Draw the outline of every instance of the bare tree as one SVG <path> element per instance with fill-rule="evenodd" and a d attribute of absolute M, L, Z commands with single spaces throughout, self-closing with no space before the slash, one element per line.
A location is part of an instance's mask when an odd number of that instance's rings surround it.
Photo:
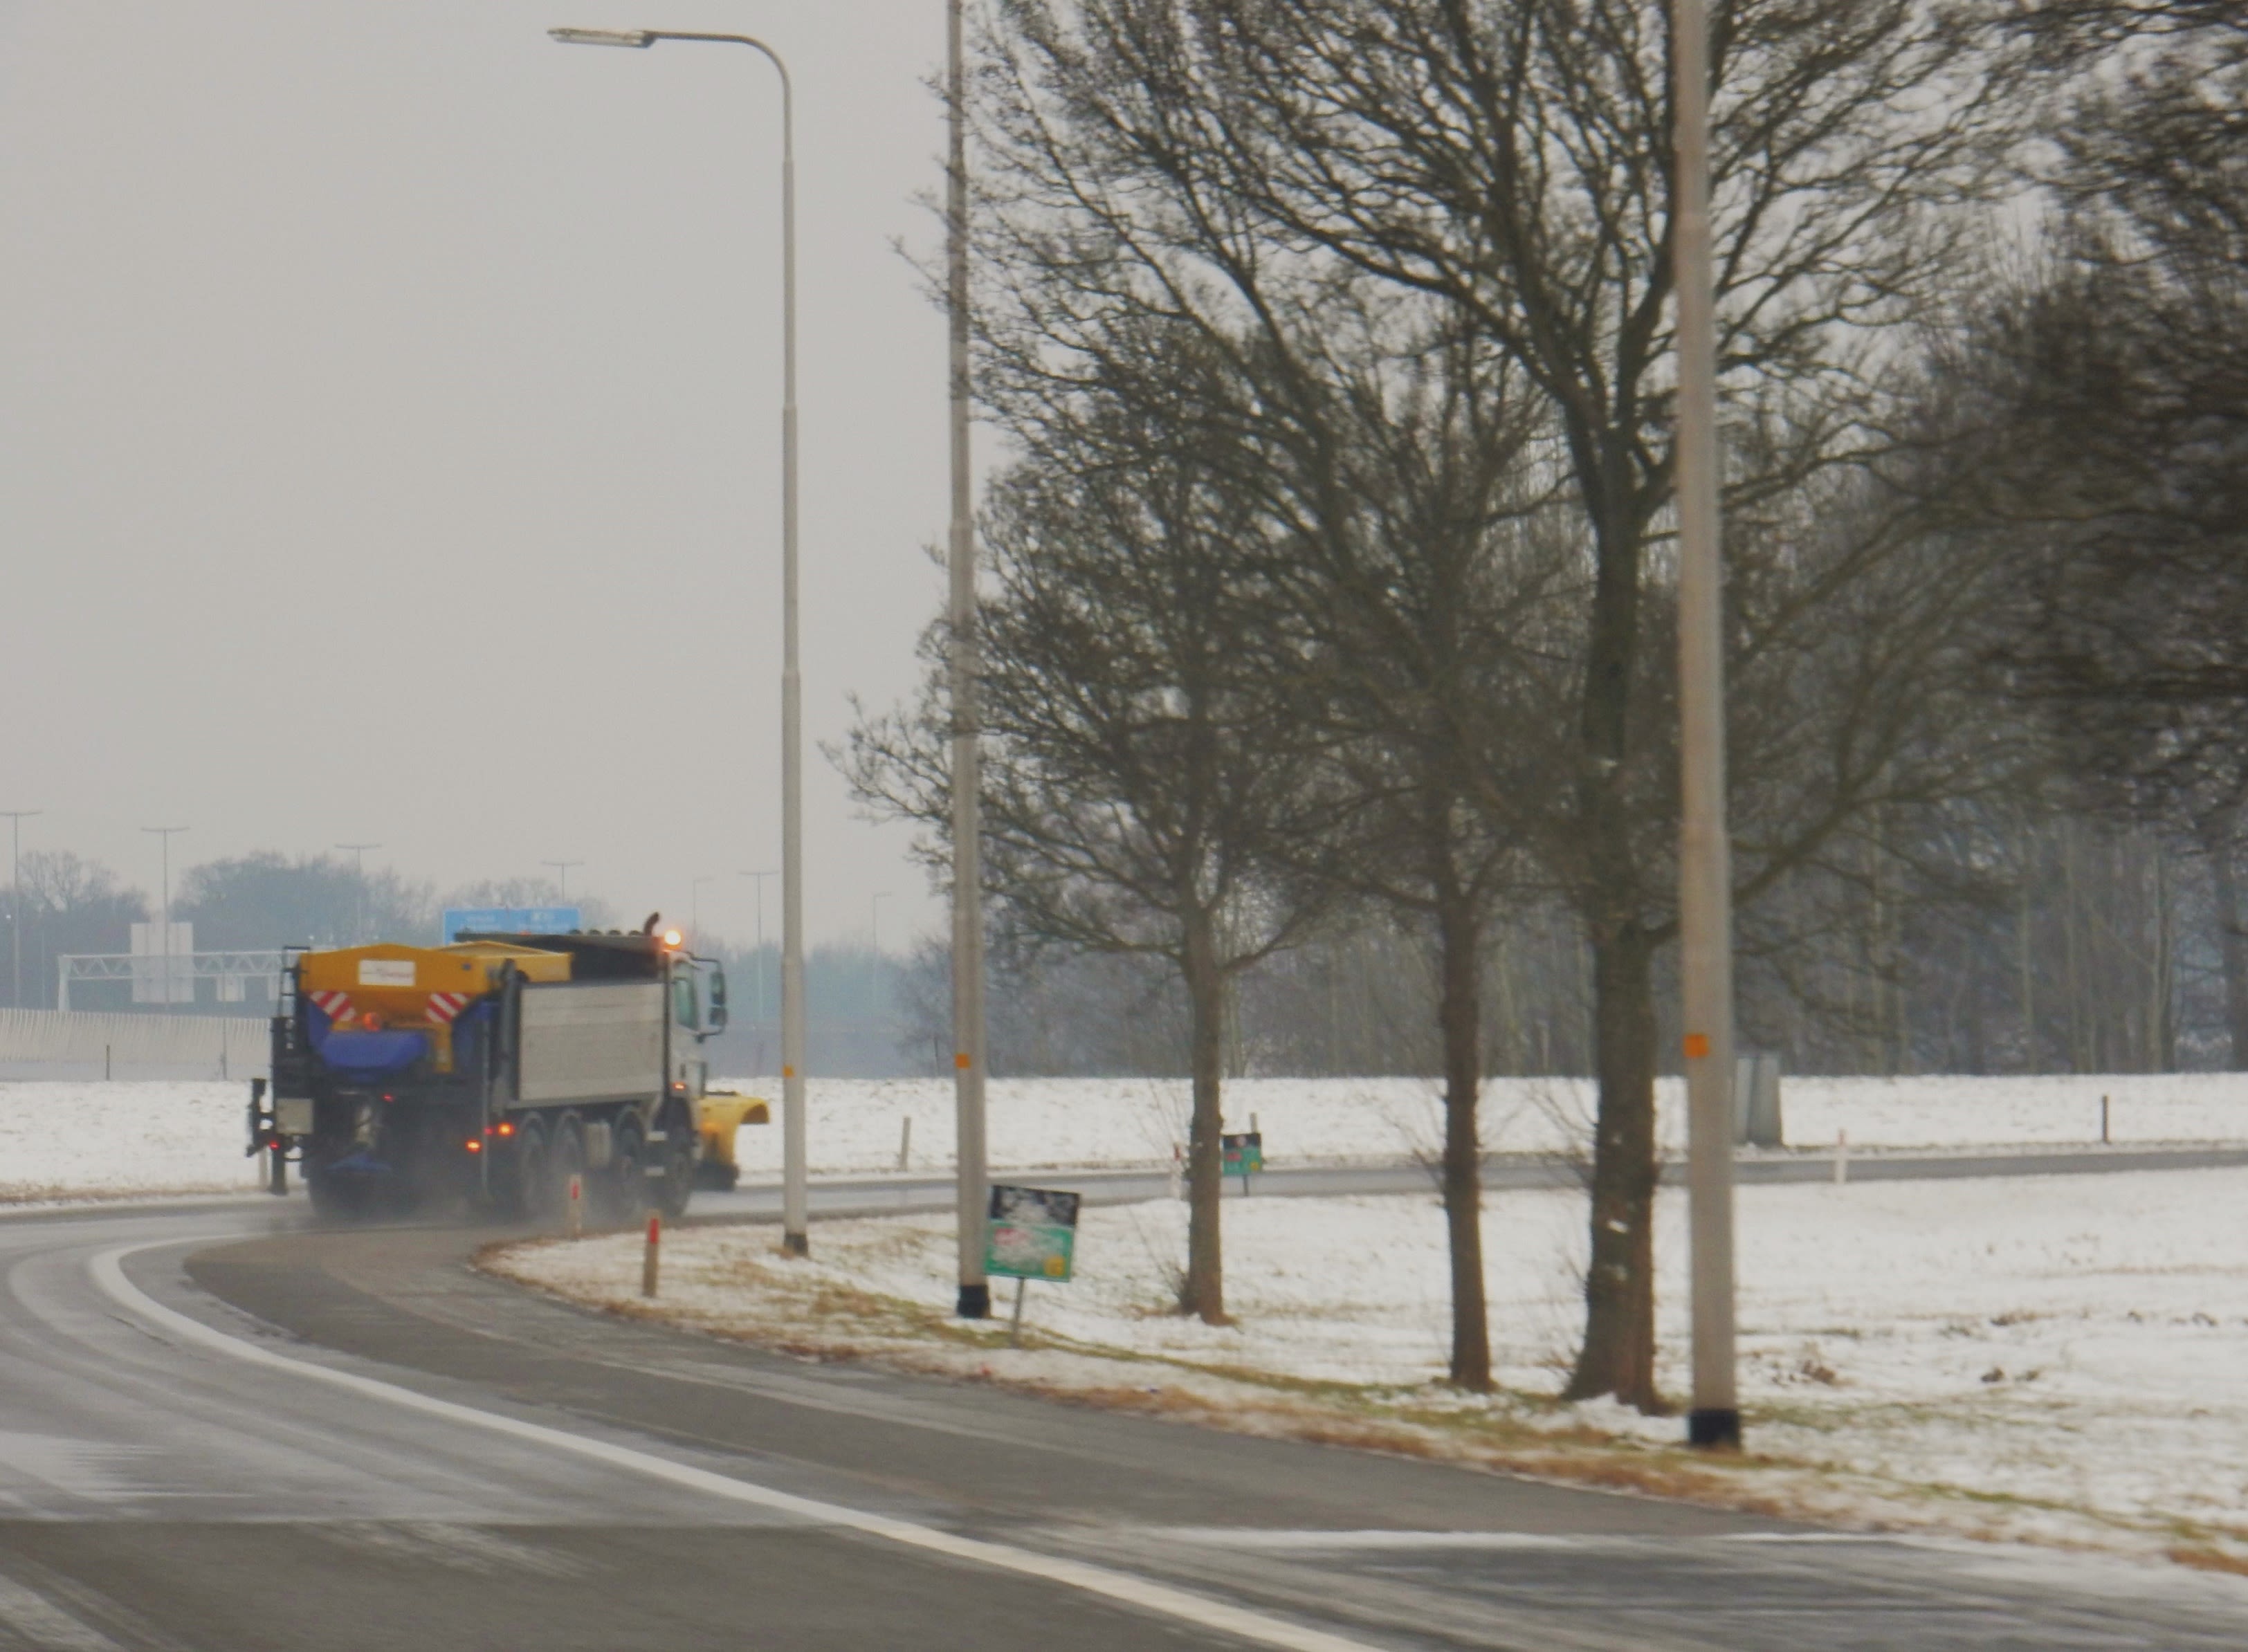
<path fill-rule="evenodd" d="M 1193 1100 L 1189 1146 L 1189 1236 L 1180 1307 L 1215 1324 L 1225 1320 L 1220 1224 L 1223 1049 L 1226 996 L 1238 974 L 1304 936 L 1322 903 L 1317 887 L 1271 875 L 1283 843 L 1306 834 L 1319 809 L 1308 785 L 1316 725 L 1295 713 L 1269 656 L 1289 645 L 1258 583 L 1263 530 L 1244 500 L 1216 481 L 1218 437 L 1110 394 L 1048 397 L 1015 428 L 1038 446 L 993 486 L 984 522 L 994 584 L 983 608 L 985 850 L 990 885 L 1016 931 L 1067 949 L 1161 957 L 1178 971 L 1189 1007 Z M 861 799 L 941 832 L 948 817 L 941 684 L 934 670 L 915 714 L 862 722 L 852 737 L 850 775 Z M 1141 337 L 1143 346 L 1188 371 L 1177 342 Z"/>
<path fill-rule="evenodd" d="M 1037 120 L 1011 123 L 1015 147 L 1079 182 L 1109 168 L 1092 198 L 1184 305 L 1201 297 L 1183 264 L 1246 292 L 1329 257 L 1389 287 L 1400 306 L 1429 302 L 1463 319 L 1527 376 L 1552 422 L 1555 474 L 1573 492 L 1585 574 L 1550 634 L 1572 683 L 1566 713 L 1525 726 L 1560 730 L 1546 785 L 1498 795 L 1581 913 L 1594 957 L 1600 1088 L 1586 1340 L 1570 1391 L 1653 1405 L 1654 956 L 1670 933 L 1669 749 L 1661 716 L 1670 449 L 1668 40 L 1664 9 L 1621 0 L 1501 6 L 1456 0 L 1308 0 L 1287 6 L 1101 0 L 1061 13 L 1038 0 L 1011 0 L 1003 16 L 1045 91 Z M 1888 449 L 1889 327 L 1910 319 L 1966 259 L 1977 220 L 1961 205 L 1995 186 L 2011 131 L 2006 37 L 1997 0 L 1929 7 L 1909 0 L 1731 0 L 1714 8 L 1720 355 L 1734 426 L 1727 507 L 1750 512 L 1832 466 L 1865 463 Z M 1771 846 L 1780 861 L 1799 857 L 1881 791 L 1861 745 L 1825 808 Z M 1169 210 L 1146 209 L 1141 195 L 1159 188 Z"/>
<path fill-rule="evenodd" d="M 2036 38 L 2057 52 L 2095 43 L 2112 49 L 2099 68 L 2082 72 L 2046 180 L 2060 206 L 2046 257 L 1986 314 L 1959 354 L 1959 375 L 1988 400 L 1986 521 L 2026 544 L 2018 626 L 1998 649 L 2021 694 L 2048 709 L 2055 740 L 2081 799 L 2109 816 L 2160 826 L 2208 858 L 2222 945 L 2235 1066 L 2248 1065 L 2248 939 L 2238 874 L 2248 764 L 2238 726 L 2248 693 L 2248 21 L 2237 8 L 2184 0 L 2060 0 L 2030 15 Z"/>

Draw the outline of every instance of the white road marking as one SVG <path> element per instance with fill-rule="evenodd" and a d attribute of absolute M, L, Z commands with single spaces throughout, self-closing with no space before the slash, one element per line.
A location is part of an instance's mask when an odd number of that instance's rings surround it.
<path fill-rule="evenodd" d="M 1285 1621 L 1117 1571 L 786 1492 L 598 1439 L 440 1399 L 359 1374 L 297 1360 L 233 1336 L 154 1301 L 128 1280 L 120 1265 L 130 1255 L 180 1244 L 165 1240 L 118 1247 L 95 1255 L 89 1266 L 98 1286 L 120 1306 L 187 1342 L 242 1361 L 287 1372 L 411 1410 L 538 1444 L 718 1498 L 795 1516 L 807 1523 L 849 1530 L 943 1557 L 1038 1579 L 1251 1642 L 1295 1652 L 1378 1652 L 1371 1644 Z M 61 1652 L 105 1652 L 113 1644 L 97 1636 L 94 1642 L 57 1643 Z"/>
<path fill-rule="evenodd" d="M 122 1652 L 117 1642 L 60 1608 L 37 1592 L 4 1577 L 0 1577 L 0 1634 L 21 1641 L 41 1652 Z"/>
<path fill-rule="evenodd" d="M 1572 1550 L 1628 1546 L 1640 1539 L 1597 1534 L 1550 1533 L 1495 1531 L 1374 1528 L 1349 1529 L 1287 1529 L 1250 1527 L 1141 1527 L 1136 1535 L 1196 1546 L 1282 1551 L 1477 1550 Z"/>

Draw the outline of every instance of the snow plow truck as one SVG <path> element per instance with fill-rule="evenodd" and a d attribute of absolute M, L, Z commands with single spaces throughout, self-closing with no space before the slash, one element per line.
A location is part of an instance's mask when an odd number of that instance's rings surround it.
<path fill-rule="evenodd" d="M 688 1204 L 703 1150 L 698 1109 L 708 1086 L 701 1043 L 726 1025 L 725 979 L 718 964 L 685 952 L 677 932 L 646 931 L 469 935 L 435 949 L 384 943 L 331 950 L 291 950 L 284 959 L 283 994 L 272 1026 L 270 1100 L 253 1085 L 250 1151 L 268 1153 L 276 1191 L 285 1188 L 286 1163 L 298 1162 L 316 1212 L 336 1219 L 390 1215 L 462 1203 L 537 1223 L 559 1218 L 576 1181 L 588 1221 L 630 1221 L 649 1209 L 676 1217 Z M 731 1124 L 764 1116 L 763 1102 L 716 1109 L 728 1122 L 723 1157 L 731 1166 Z"/>

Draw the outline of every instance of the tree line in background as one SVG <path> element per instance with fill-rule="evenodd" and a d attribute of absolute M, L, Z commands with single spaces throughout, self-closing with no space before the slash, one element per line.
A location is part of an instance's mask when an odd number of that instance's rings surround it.
<path fill-rule="evenodd" d="M 981 634 L 989 871 L 1011 989 L 995 995 L 994 1054 L 1038 1063 L 1182 1066 L 1193 1079 L 1185 1311 L 1224 1318 L 1217 1168 L 1226 1072 L 1414 1067 L 1443 1081 L 1456 1383 L 1489 1386 L 1480 1239 L 1478 1080 L 1492 1067 L 1579 1067 L 1597 1079 L 1585 1331 L 1567 1391 L 1653 1408 L 1654 1078 L 1669 1061 L 1676 806 L 1668 9 L 1628 0 L 995 1 L 966 97 L 976 131 L 978 396 L 1011 454 L 984 511 L 992 577 Z M 2241 1057 L 2248 979 L 2236 892 L 2248 578 L 2241 573 L 2248 24 L 2216 0 L 1719 0 L 1712 6 L 1713 186 L 1725 528 L 1729 767 L 1745 1036 L 1809 1069 L 2148 1067 Z M 847 766 L 871 810 L 921 822 L 933 868 L 946 863 L 944 634 L 917 703 L 860 722 Z M 1108 993 L 1138 1007 L 1098 1025 L 1067 1008 Z"/>
<path fill-rule="evenodd" d="M 534 877 L 472 882 L 445 893 L 385 868 L 363 872 L 343 857 L 263 852 L 191 866 L 180 874 L 170 908 L 174 922 L 194 923 L 194 944 L 201 950 L 269 950 L 285 945 L 332 947 L 377 941 L 437 945 L 444 908 L 552 906 L 564 903 L 552 882 Z M 66 850 L 28 851 L 22 859 L 23 1006 L 51 1007 L 56 1002 L 57 959 L 66 956 L 127 952 L 133 924 L 155 919 L 155 903 L 141 891 L 124 886 L 110 868 Z M 890 1076 L 934 1066 L 936 1056 L 901 1042 L 898 1017 L 904 961 L 880 956 L 862 943 L 809 948 L 805 963 L 811 1065 L 828 1076 Z M 716 1070 L 748 1078 L 778 1070 L 780 974 L 778 943 L 741 946 L 714 936 L 698 944 L 726 965 L 732 991 L 731 1025 L 707 1050 Z M 81 1009 L 130 1008 L 128 984 L 80 984 L 72 1004 Z M 590 928 L 620 927 L 623 921 L 598 896 L 572 898 Z M 215 998 L 198 1006 L 216 1013 L 261 1013 L 263 1006 L 218 1003 Z M 14 922 L 13 895 L 0 891 L 0 925 Z M 0 926 L 0 970 L 10 963 Z"/>

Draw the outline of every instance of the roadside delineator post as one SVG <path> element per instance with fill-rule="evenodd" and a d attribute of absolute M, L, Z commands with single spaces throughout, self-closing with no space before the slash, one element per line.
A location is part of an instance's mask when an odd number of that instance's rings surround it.
<path fill-rule="evenodd" d="M 583 1230 L 582 1204 L 582 1176 L 573 1173 L 569 1179 L 565 1205 L 565 1234 L 572 1240 L 581 1237 Z"/>
<path fill-rule="evenodd" d="M 2103 1146 L 2111 1145 L 2110 1128 L 2110 1097 L 2104 1093 L 2101 1100 L 2101 1141 Z"/>
<path fill-rule="evenodd" d="M 1833 1165 L 1833 1183 L 1838 1186 L 1847 1184 L 1848 1169 L 1848 1142 L 1846 1130 L 1838 1130 Z"/>
<path fill-rule="evenodd" d="M 658 1292 L 661 1219 L 660 1213 L 649 1212 L 647 1222 L 641 1294 L 647 1298 L 655 1298 Z"/>

